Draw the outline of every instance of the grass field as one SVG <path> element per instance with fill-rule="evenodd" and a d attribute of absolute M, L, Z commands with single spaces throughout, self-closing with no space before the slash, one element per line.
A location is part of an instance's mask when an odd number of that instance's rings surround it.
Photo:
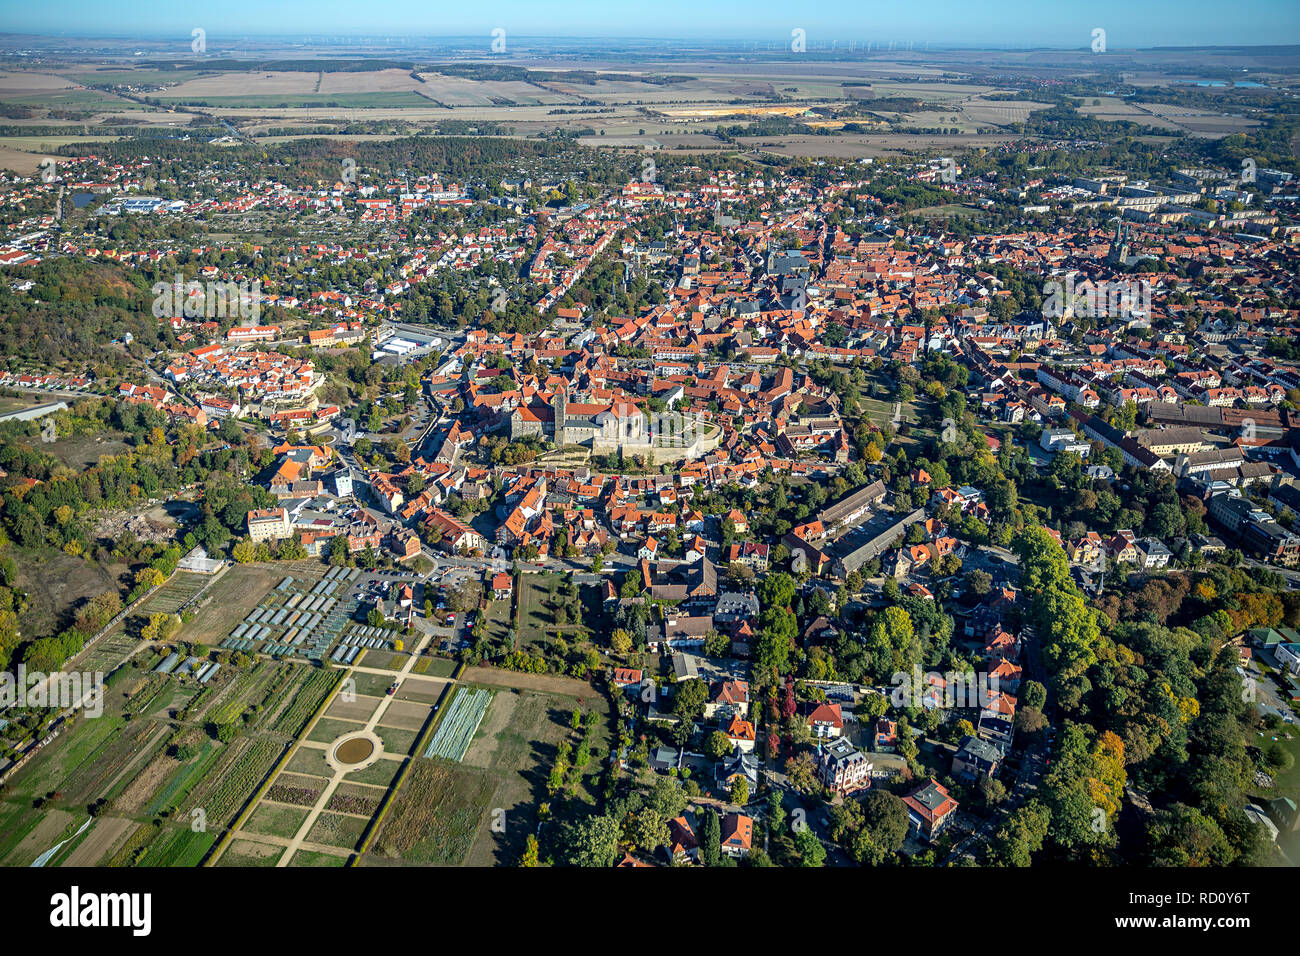
<path fill-rule="evenodd" d="M 263 803 L 252 813 L 244 824 L 243 829 L 252 833 L 292 838 L 307 818 L 309 811 L 304 808 L 267 803 Z"/>
<path fill-rule="evenodd" d="M 325 852 L 299 849 L 287 865 L 291 867 L 342 867 L 346 865 L 348 858 L 348 854 L 334 854 Z"/>
<path fill-rule="evenodd" d="M 228 637 L 233 629 L 289 572 L 268 564 L 247 564 L 231 566 L 205 596 L 202 611 L 186 629 L 184 635 L 184 640 L 215 646 Z"/>
<path fill-rule="evenodd" d="M 51 547 L 35 550 L 23 550 L 16 558 L 19 574 L 17 584 L 27 595 L 27 608 L 19 620 L 24 634 L 53 634 L 70 625 L 77 608 L 86 600 L 108 591 L 121 593 L 130 566 L 123 562 L 103 562 L 68 555 Z"/>
<path fill-rule="evenodd" d="M 502 831 L 485 827 L 479 832 L 465 864 L 475 866 L 514 865 L 523 851 L 525 837 L 536 825 L 536 806 L 547 799 L 546 780 L 560 741 L 567 738 L 576 745 L 577 733 L 569 728 L 573 708 L 594 709 L 600 714 L 590 764 L 580 772 L 573 799 L 592 807 L 596 804 L 596 787 L 602 764 L 600 756 L 609 752 L 607 703 L 603 697 L 590 698 L 580 706 L 576 698 L 555 694 L 525 691 L 498 693 L 461 766 L 481 767 L 498 781 L 491 800 L 493 808 L 499 808 L 508 824 Z"/>
<path fill-rule="evenodd" d="M 458 864 L 466 857 L 489 808 L 489 802 L 495 783 L 491 775 L 479 770 L 455 765 L 445 761 L 416 758 L 385 819 L 370 851 L 377 856 L 417 864 Z"/>
<path fill-rule="evenodd" d="M 340 813 L 323 812 L 317 818 L 306 836 L 308 842 L 337 847 L 350 850 L 356 848 L 366 827 L 368 819 Z"/>
<path fill-rule="evenodd" d="M 284 851 L 284 847 L 267 844 L 245 839 L 235 839 L 222 855 L 217 865 L 224 867 L 274 867 Z"/>

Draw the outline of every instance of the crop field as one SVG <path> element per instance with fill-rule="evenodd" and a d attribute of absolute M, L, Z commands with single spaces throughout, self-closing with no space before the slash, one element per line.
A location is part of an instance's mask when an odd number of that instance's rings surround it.
<path fill-rule="evenodd" d="M 377 811 L 384 793 L 385 788 L 353 784 L 343 784 L 332 794 L 327 806 L 328 810 L 363 816 L 367 819 Z"/>
<path fill-rule="evenodd" d="M 475 766 L 491 774 L 497 783 L 491 797 L 491 806 L 500 809 L 511 823 L 503 832 L 486 827 L 480 830 L 465 863 L 472 866 L 514 865 L 523 851 L 524 837 L 535 825 L 535 807 L 546 799 L 545 779 L 560 740 L 578 740 L 569 724 L 574 709 L 597 712 L 597 732 L 592 744 L 592 759 L 579 775 L 575 798 L 594 807 L 602 761 L 609 748 L 608 703 L 603 697 L 591 697 L 582 702 L 568 695 L 523 690 L 499 693 L 460 767 Z"/>
<path fill-rule="evenodd" d="M 423 755 L 427 758 L 438 757 L 458 762 L 463 759 L 493 697 L 493 692 L 486 689 L 459 687 L 441 718 L 439 726 Z"/>
<path fill-rule="evenodd" d="M 375 856 L 425 865 L 458 864 L 466 856 L 483 821 L 494 786 L 494 780 L 485 772 L 441 761 L 416 758 L 396 796 L 370 851 Z"/>
<path fill-rule="evenodd" d="M 140 644 L 137 627 L 154 613 L 175 613 L 195 596 L 211 579 L 204 575 L 177 572 L 160 588 L 143 601 L 122 621 L 100 639 L 76 663 L 84 670 L 108 672 L 119 665 L 126 656 Z M 178 637 L 192 639 L 186 629 Z"/>
<path fill-rule="evenodd" d="M 242 828 L 248 832 L 291 839 L 305 821 L 309 813 L 308 809 L 269 803 L 261 803 L 249 817 Z"/>
<path fill-rule="evenodd" d="M 312 806 L 320 796 L 327 781 L 323 778 L 305 777 L 293 774 L 282 773 L 267 791 L 264 799 L 275 802 L 306 807 Z"/>
<path fill-rule="evenodd" d="M 309 831 L 306 838 L 308 842 L 321 844 L 351 850 L 359 843 L 369 819 L 348 814 L 325 812 L 319 815 Z"/>
<path fill-rule="evenodd" d="M 191 798 L 189 811 L 202 808 L 210 824 L 225 827 L 266 777 L 282 754 L 286 744 L 279 741 L 263 737 L 250 741 L 240 741 L 244 746 L 229 754 L 204 783 L 204 787 Z"/>
<path fill-rule="evenodd" d="M 161 867 L 194 867 L 200 863 L 218 837 L 220 831 L 210 830 L 195 832 L 190 826 L 167 827 L 161 836 L 149 844 L 147 852 L 138 861 L 140 866 Z"/>
<path fill-rule="evenodd" d="M 281 759 L 294 738 L 272 724 L 300 733 L 343 674 L 296 663 L 260 660 L 244 668 L 224 666 L 220 681 L 201 688 L 149 670 L 160 654 L 141 655 L 115 674 L 105 695 L 105 714 L 98 718 L 80 717 L 7 782 L 0 804 L 0 863 L 25 865 L 50 850 L 45 865 L 89 865 L 192 866 L 200 864 Z M 283 774 L 268 806 L 314 803 L 326 781 L 324 777 Z M 318 762 L 300 767 L 328 774 L 322 751 L 302 751 Z M 102 807 L 89 830 L 76 833 L 92 803 Z M 217 724 L 237 728 L 233 739 L 223 743 L 213 735 Z M 378 792 L 393 778 L 377 774 Z M 194 821 L 203 821 L 204 827 L 192 831 Z"/>
<path fill-rule="evenodd" d="M 293 697 L 274 724 L 274 731 L 293 737 L 300 736 L 308 721 L 324 701 L 336 688 L 343 677 L 343 671 L 316 670 Z"/>

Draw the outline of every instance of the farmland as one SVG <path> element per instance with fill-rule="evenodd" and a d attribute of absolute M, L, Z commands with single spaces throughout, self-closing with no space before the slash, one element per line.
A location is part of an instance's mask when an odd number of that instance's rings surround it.
<path fill-rule="evenodd" d="M 169 675 L 152 674 L 138 666 L 158 657 L 154 653 L 131 660 L 105 696 L 105 714 L 100 718 L 81 717 L 18 772 L 0 793 L 0 821 L 6 822 L 5 837 L 0 843 L 0 863 L 26 863 L 56 844 L 85 819 L 85 806 L 101 807 L 91 827 L 59 850 L 46 865 L 73 858 L 86 865 L 198 866 L 293 742 L 293 736 L 271 725 L 300 729 L 342 676 L 299 664 L 259 660 L 242 669 L 226 663 L 218 680 L 200 690 Z M 227 741 L 213 736 L 218 725 L 238 728 Z M 182 600 L 180 592 L 163 600 Z"/>
<path fill-rule="evenodd" d="M 414 864 L 453 864 L 461 862 L 469 851 L 486 812 L 493 788 L 493 779 L 484 772 L 451 764 L 444 761 L 416 758 L 375 842 L 372 852 L 379 857 L 402 860 Z"/>
<path fill-rule="evenodd" d="M 243 135 L 269 143 L 284 142 L 283 129 L 308 125 L 296 137 L 319 137 L 321 128 L 335 130 L 339 139 L 371 139 L 414 132 L 437 134 L 441 123 L 492 124 L 498 134 L 531 138 L 563 130 L 593 147 L 716 151 L 728 146 L 713 135 L 716 124 L 754 125 L 778 116 L 800 124 L 787 133 L 741 137 L 740 144 L 776 155 L 839 158 L 884 156 L 913 149 L 987 147 L 1009 140 L 1014 127 L 1050 105 L 1028 97 L 1008 98 L 1005 86 L 961 79 L 960 54 L 909 54 L 905 63 L 886 55 L 852 63 L 742 63 L 702 59 L 640 64 L 635 76 L 617 59 L 590 63 L 581 79 L 566 71 L 567 63 L 541 64 L 526 78 L 475 78 L 433 68 L 356 71 L 321 69 L 176 70 L 71 62 L 56 70 L 11 70 L 0 75 L 1 103 L 35 112 L 25 123 L 41 123 L 41 134 L 0 136 L 0 162 L 34 168 L 39 156 L 71 143 L 120 138 L 122 121 L 149 126 L 185 125 L 172 110 L 179 106 L 205 110 L 236 125 Z M 1079 114 L 1129 122 L 1214 139 L 1254 127 L 1259 121 L 1211 109 L 1190 109 L 1099 97 L 1079 105 Z M 390 127 L 380 132 L 358 133 L 347 128 L 358 118 Z M 125 87 L 153 87 L 149 104 L 116 91 Z M 76 124 L 60 118 L 75 108 L 86 119 Z M 912 100 L 916 108 L 900 112 L 899 100 Z M 778 90 L 788 102 L 771 102 Z"/>

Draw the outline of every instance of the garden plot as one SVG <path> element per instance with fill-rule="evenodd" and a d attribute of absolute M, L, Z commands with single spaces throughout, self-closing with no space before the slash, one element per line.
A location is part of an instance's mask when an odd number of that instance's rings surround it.
<path fill-rule="evenodd" d="M 222 855 L 217 865 L 225 867 L 274 867 L 284 852 L 284 847 L 255 841 L 248 839 L 235 839 Z"/>
<path fill-rule="evenodd" d="M 371 717 L 382 698 L 358 695 L 352 700 L 346 700 L 340 695 L 331 704 L 325 713 L 325 717 L 365 722 Z"/>
<path fill-rule="evenodd" d="M 252 833 L 292 839 L 306 819 L 309 813 L 309 809 L 290 806 L 263 803 L 253 812 L 242 828 Z"/>
<path fill-rule="evenodd" d="M 453 697 L 434 736 L 425 752 L 423 757 L 438 757 L 459 762 L 463 759 L 494 695 L 493 691 L 482 688 L 459 687 Z"/>
<path fill-rule="evenodd" d="M 368 824 L 368 819 L 348 814 L 324 812 L 317 818 L 306 837 L 307 842 L 353 850 L 359 842 Z"/>
<path fill-rule="evenodd" d="M 431 708 L 428 704 L 397 700 L 389 705 L 381 720 L 381 725 L 416 731 L 420 730 L 429 718 Z"/>
<path fill-rule="evenodd" d="M 410 864 L 437 864 L 456 865 L 463 861 L 483 823 L 496 783 L 493 778 L 481 770 L 417 758 L 398 791 L 377 835 L 372 851 L 376 857 L 405 861 Z"/>

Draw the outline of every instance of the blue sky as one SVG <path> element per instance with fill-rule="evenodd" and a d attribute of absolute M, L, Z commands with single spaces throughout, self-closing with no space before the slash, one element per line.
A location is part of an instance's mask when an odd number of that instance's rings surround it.
<path fill-rule="evenodd" d="M 373 36 L 488 36 L 496 26 L 516 36 L 685 38 L 695 40 L 751 40 L 787 45 L 793 28 L 805 29 L 809 50 L 823 43 L 873 40 L 997 47 L 1036 46 L 1087 48 L 1094 27 L 1104 28 L 1111 49 L 1163 45 L 1300 44 L 1300 2 L 1293 0 L 1136 0 L 1081 2 L 1062 0 L 852 0 L 834 3 L 763 0 L 486 0 L 474 3 L 404 0 L 222 0 L 197 3 L 186 0 L 41 0 L 0 0 L 0 32 L 157 37 L 175 34 L 187 47 L 193 27 L 206 29 L 210 47 L 221 47 L 222 38 L 255 35 Z"/>

